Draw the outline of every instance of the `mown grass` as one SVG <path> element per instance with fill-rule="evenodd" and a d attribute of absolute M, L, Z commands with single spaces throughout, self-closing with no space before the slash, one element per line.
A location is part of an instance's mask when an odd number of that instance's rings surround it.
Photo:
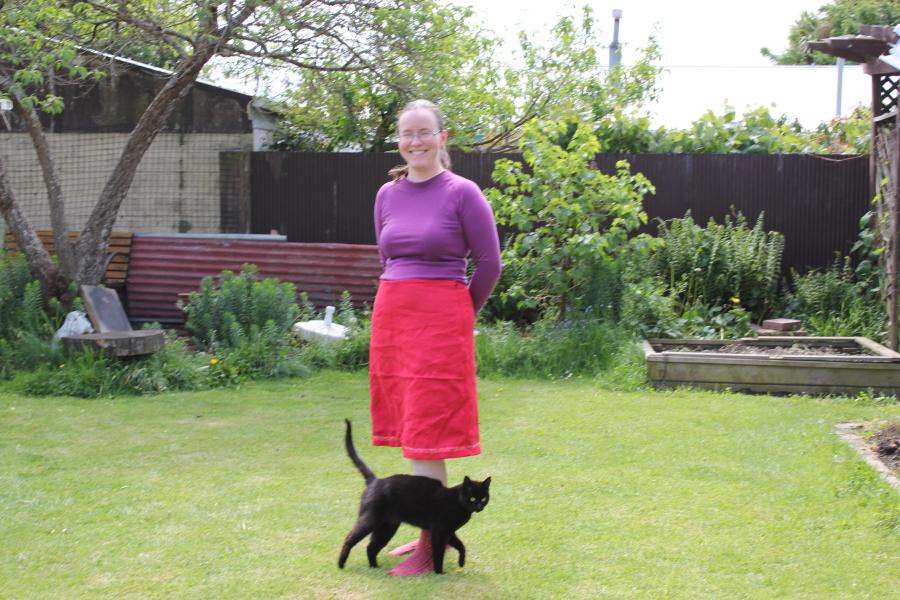
<path fill-rule="evenodd" d="M 12 598 L 844 598 L 893 598 L 900 575 L 900 499 L 833 432 L 833 424 L 850 419 L 900 418 L 899 405 L 847 399 L 780 398 L 694 392 L 607 391 L 590 378 L 553 381 L 494 379 L 480 382 L 483 456 L 452 461 L 450 478 L 493 476 L 491 504 L 460 532 L 470 551 L 465 569 L 455 569 L 455 552 L 448 552 L 448 575 L 398 579 L 386 573 L 399 559 L 382 554 L 382 569 L 367 568 L 363 544 L 354 549 L 345 571 L 335 567 L 339 547 L 354 518 L 363 481 L 343 453 L 342 418 L 353 418 L 361 455 L 379 475 L 408 471 L 397 450 L 368 446 L 368 402 L 366 375 L 326 372 L 311 378 L 254 384 L 237 389 L 104 400 L 0 395 L 0 596 Z M 394 541 L 408 541 L 416 532 L 404 526 Z"/>

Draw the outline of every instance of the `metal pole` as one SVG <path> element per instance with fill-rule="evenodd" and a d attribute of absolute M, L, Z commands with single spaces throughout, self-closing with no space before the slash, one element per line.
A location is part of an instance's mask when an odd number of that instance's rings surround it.
<path fill-rule="evenodd" d="M 837 83 L 836 106 L 836 117 L 840 117 L 842 113 L 842 78 L 845 62 L 845 58 L 837 57 Z"/>
<path fill-rule="evenodd" d="M 621 63 L 621 52 L 618 40 L 619 26 L 619 22 L 622 16 L 622 9 L 613 9 L 614 26 L 613 39 L 609 49 L 609 61 L 610 69 Z"/>

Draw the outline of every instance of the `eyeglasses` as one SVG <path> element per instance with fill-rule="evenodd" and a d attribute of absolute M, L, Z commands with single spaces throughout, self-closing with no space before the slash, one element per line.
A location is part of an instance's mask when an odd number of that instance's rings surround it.
<path fill-rule="evenodd" d="M 401 141 L 408 142 L 418 139 L 424 141 L 433 136 L 438 135 L 440 131 L 435 132 L 429 131 L 421 131 L 416 133 L 406 132 L 402 133 L 398 136 Z"/>

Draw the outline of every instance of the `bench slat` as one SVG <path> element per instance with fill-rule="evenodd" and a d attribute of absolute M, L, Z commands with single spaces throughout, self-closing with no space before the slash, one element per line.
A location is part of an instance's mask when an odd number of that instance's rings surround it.
<path fill-rule="evenodd" d="M 108 255 L 112 255 L 105 274 L 105 283 L 111 287 L 120 287 L 124 285 L 129 265 L 133 236 L 133 232 L 112 232 L 107 249 Z M 55 254 L 55 241 L 51 230 L 38 230 L 36 233 L 39 239 L 50 254 Z M 18 253 L 19 250 L 12 231 L 6 231 L 3 244 L 6 251 L 12 254 Z M 73 240 L 78 238 L 80 233 L 76 231 L 70 231 L 67 236 Z"/>

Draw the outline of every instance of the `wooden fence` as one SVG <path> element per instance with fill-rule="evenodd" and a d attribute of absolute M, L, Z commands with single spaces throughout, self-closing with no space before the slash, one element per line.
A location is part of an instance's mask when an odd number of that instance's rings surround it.
<path fill-rule="evenodd" d="M 718 222 L 733 210 L 739 210 L 753 222 L 763 211 L 766 228 L 786 235 L 784 267 L 804 270 L 828 266 L 838 253 L 847 254 L 858 235 L 858 220 L 870 207 L 868 157 L 742 154 L 724 155 L 643 155 L 599 155 L 596 162 L 601 171 L 612 173 L 617 160 L 626 159 L 635 171 L 645 174 L 656 187 L 656 194 L 645 199 L 644 205 L 651 218 L 682 217 L 689 209 L 699 223 L 714 217 Z M 397 154 L 252 152 L 245 176 L 249 178 L 249 230 L 254 233 L 269 233 L 273 228 L 293 242 L 319 242 L 353 244 L 373 244 L 372 213 L 375 191 L 387 180 L 386 171 L 401 161 Z M 518 155 L 453 154 L 454 170 L 485 188 L 493 186 L 491 175 L 496 159 L 504 157 L 518 159 Z"/>

